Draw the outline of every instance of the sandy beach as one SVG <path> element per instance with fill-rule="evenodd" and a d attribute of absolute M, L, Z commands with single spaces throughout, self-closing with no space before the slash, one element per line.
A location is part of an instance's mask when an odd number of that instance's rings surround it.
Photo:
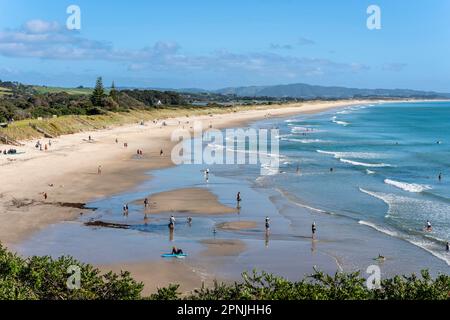
<path fill-rule="evenodd" d="M 182 125 L 189 126 L 194 121 L 201 121 L 205 127 L 222 128 L 243 126 L 252 121 L 266 118 L 281 117 L 295 114 L 320 112 L 332 108 L 365 103 L 366 101 L 346 101 L 297 103 L 284 106 L 262 107 L 237 113 L 191 117 L 185 117 L 161 120 L 155 123 L 133 124 L 92 132 L 84 132 L 60 137 L 51 140 L 52 144 L 47 151 L 40 151 L 34 147 L 36 141 L 23 141 L 24 146 L 17 148 L 26 153 L 10 156 L 0 156 L 0 168 L 3 181 L 0 188 L 0 241 L 8 246 L 17 244 L 50 225 L 63 221 L 71 221 L 90 211 L 84 204 L 96 199 L 124 191 L 149 178 L 146 172 L 171 166 L 170 152 L 174 143 L 170 141 L 171 132 Z M 212 279 L 198 274 L 184 264 L 166 262 L 143 261 L 138 263 L 101 265 L 102 270 L 129 270 L 139 280 L 145 282 L 147 293 L 171 282 L 179 281 L 183 284 L 182 291 L 190 290 Z M 182 211 L 193 215 L 197 214 L 212 215 L 234 213 L 235 209 L 221 204 L 214 195 L 203 190 L 183 189 L 152 195 L 149 201 L 155 206 L 150 210 L 154 213 Z M 202 243 L 207 247 L 203 255 L 231 255 L 243 251 L 243 245 L 238 242 L 222 242 L 220 240 Z M 253 220 L 220 224 L 218 228 L 225 230 L 239 230 L 252 229 L 257 225 Z M 144 152 L 142 156 L 135 155 L 138 148 Z M 0 144 L 0 150 L 7 147 Z"/>

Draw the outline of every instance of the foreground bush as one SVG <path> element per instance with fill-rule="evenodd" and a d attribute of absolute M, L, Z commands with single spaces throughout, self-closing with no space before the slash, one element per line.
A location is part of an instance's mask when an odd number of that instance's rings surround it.
<path fill-rule="evenodd" d="M 70 257 L 62 257 L 56 260 L 49 257 L 33 257 L 25 259 L 9 252 L 0 243 L 0 299 L 44 299 L 48 300 L 89 299 L 106 299 L 110 300 L 141 299 L 166 300 L 186 299 L 193 300 L 350 300 L 438 300 L 449 299 L 450 287 L 450 275 L 440 275 L 434 280 L 427 271 L 422 271 L 420 276 L 397 276 L 393 278 L 382 280 L 380 288 L 376 290 L 371 290 L 367 288 L 365 279 L 358 273 L 337 273 L 333 276 L 316 271 L 313 275 L 295 283 L 264 272 L 243 273 L 243 281 L 232 284 L 216 283 L 210 288 L 203 287 L 187 295 L 183 295 L 178 291 L 179 286 L 174 284 L 165 288 L 161 288 L 154 294 L 148 297 L 142 296 L 143 284 L 135 281 L 128 272 L 123 272 L 119 275 L 113 273 L 103 274 L 97 269 L 90 265 L 81 263 Z M 81 275 L 81 289 L 69 290 L 66 283 L 69 276 L 67 269 L 74 265 L 80 267 Z"/>

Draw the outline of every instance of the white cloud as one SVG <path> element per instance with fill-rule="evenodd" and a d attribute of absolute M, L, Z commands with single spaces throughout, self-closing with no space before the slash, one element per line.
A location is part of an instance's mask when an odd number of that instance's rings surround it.
<path fill-rule="evenodd" d="M 63 60 L 96 60 L 125 63 L 128 67 L 128 71 L 136 72 L 157 71 L 191 71 L 232 73 L 237 74 L 250 73 L 266 77 L 277 75 L 293 78 L 297 76 L 318 76 L 331 73 L 358 72 L 368 70 L 367 66 L 356 63 L 342 63 L 325 59 L 298 57 L 265 52 L 235 53 L 224 50 L 218 50 L 206 55 L 186 55 L 181 52 L 181 47 L 175 42 L 159 41 L 153 45 L 138 50 L 116 49 L 111 43 L 83 38 L 77 32 L 69 31 L 62 27 L 58 23 L 39 20 L 30 20 L 19 29 L 0 31 L 0 55 L 11 57 L 33 58 Z M 314 44 L 314 41 L 301 37 L 297 45 Z M 276 47 L 281 45 L 271 44 Z"/>

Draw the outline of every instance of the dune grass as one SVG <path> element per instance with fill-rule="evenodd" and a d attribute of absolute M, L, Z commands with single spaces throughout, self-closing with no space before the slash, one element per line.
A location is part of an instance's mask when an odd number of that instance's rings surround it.
<path fill-rule="evenodd" d="M 101 115 L 69 115 L 52 118 L 36 119 L 29 119 L 12 122 L 7 128 L 0 128 L 0 135 L 9 137 L 9 139 L 19 141 L 43 137 L 42 130 L 55 137 L 61 135 L 94 130 L 104 129 L 116 126 L 135 123 L 142 121 L 148 121 L 165 119 L 177 117 L 187 117 L 199 115 L 218 114 L 236 112 L 245 110 L 273 108 L 277 106 L 255 106 L 244 106 L 226 107 L 222 106 L 206 107 L 182 106 L 184 107 L 166 107 L 150 109 L 135 109 L 128 112 L 111 112 Z"/>

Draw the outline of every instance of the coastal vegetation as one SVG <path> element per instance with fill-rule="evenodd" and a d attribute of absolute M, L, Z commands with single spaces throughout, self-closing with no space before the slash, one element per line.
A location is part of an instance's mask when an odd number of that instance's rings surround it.
<path fill-rule="evenodd" d="M 187 294 L 180 293 L 178 284 L 174 284 L 158 289 L 156 293 L 149 296 L 142 295 L 143 284 L 133 279 L 129 272 L 123 271 L 119 274 L 111 273 L 103 274 L 93 266 L 78 261 L 71 257 L 62 257 L 55 259 L 46 256 L 23 258 L 10 252 L 0 244 L 0 299 L 53 300 L 93 299 L 126 300 L 146 299 L 157 300 L 175 300 L 179 299 L 196 300 L 445 300 L 450 298 L 450 275 L 439 275 L 434 278 L 426 271 L 422 271 L 420 275 L 398 276 L 382 280 L 379 289 L 370 290 L 366 285 L 366 281 L 358 272 L 329 275 L 319 271 L 310 276 L 295 282 L 264 272 L 243 273 L 241 281 L 232 284 L 216 282 L 211 288 L 203 286 L 199 289 Z M 71 266 L 79 266 L 81 278 L 79 289 L 69 289 L 66 282 L 71 274 L 67 272 Z"/>

